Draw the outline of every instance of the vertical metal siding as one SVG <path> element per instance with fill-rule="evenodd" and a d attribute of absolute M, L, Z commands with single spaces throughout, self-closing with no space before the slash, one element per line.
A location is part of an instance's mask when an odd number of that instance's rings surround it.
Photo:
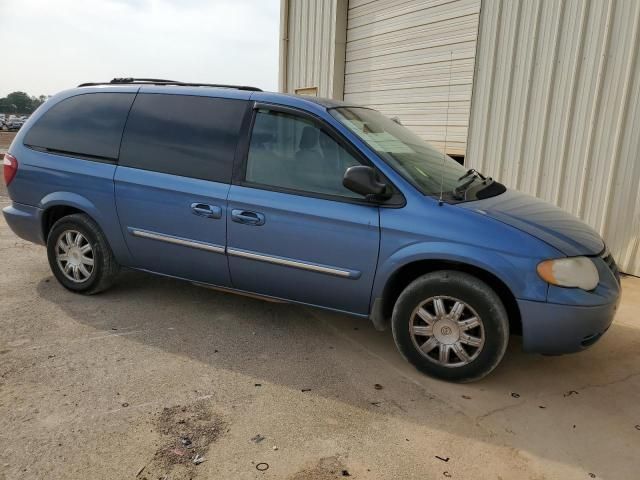
<path fill-rule="evenodd" d="M 579 216 L 602 234 L 623 271 L 640 276 L 640 52 L 640 2 L 636 0 L 589 1 L 585 0 L 531 0 L 523 3 L 506 0 L 484 0 L 481 9 L 466 164 L 488 173 L 509 186 L 543 198 Z"/>
<path fill-rule="evenodd" d="M 346 8 L 346 0 L 282 0 L 282 10 L 288 13 L 280 17 L 286 20 L 285 31 L 287 40 L 282 47 L 285 51 L 281 53 L 280 73 L 285 77 L 280 79 L 280 90 L 289 93 L 295 93 L 297 89 L 308 88 L 318 88 L 318 96 L 333 98 L 342 98 L 343 58 L 336 58 L 340 53 L 340 32 L 336 32 L 336 28 L 340 21 L 341 8 Z"/>
<path fill-rule="evenodd" d="M 447 141 L 447 153 L 465 155 L 480 4 L 480 0 L 350 0 L 348 12 L 344 96 L 345 100 L 371 106 L 390 116 L 398 116 L 403 123 L 438 148 L 443 149 L 446 129 Z M 448 88 L 450 89 L 448 129 L 446 125 Z M 449 87 L 449 70 L 451 62 L 451 84 Z"/>

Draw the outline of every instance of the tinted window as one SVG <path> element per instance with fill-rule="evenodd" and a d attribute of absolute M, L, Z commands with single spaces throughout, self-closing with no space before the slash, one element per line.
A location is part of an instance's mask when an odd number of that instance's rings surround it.
<path fill-rule="evenodd" d="M 68 98 L 55 105 L 44 114 L 30 129 L 25 138 L 24 143 L 29 146 L 44 148 L 65 153 L 100 157 L 113 160 L 117 159 L 123 128 L 132 102 L 135 95 L 128 93 L 87 93 Z"/>
<path fill-rule="evenodd" d="M 271 186 L 330 195 L 337 195 L 355 198 L 363 197 L 345 188 L 342 183 L 346 169 L 359 163 L 355 158 L 312 122 L 299 117 L 276 112 L 258 111 L 254 124 L 247 162 L 246 181 Z"/>
<path fill-rule="evenodd" d="M 134 102 L 123 139 L 120 158 L 120 165 L 183 176 L 230 183 L 234 156 L 242 120 L 246 107 L 246 101 L 205 97 L 163 94 L 139 94 Z"/>

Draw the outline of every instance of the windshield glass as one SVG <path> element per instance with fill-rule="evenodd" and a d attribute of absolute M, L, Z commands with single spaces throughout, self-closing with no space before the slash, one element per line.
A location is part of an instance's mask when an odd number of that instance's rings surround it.
<path fill-rule="evenodd" d="M 370 147 L 374 150 L 391 166 L 425 195 L 440 195 L 441 190 L 446 194 L 450 194 L 461 183 L 460 178 L 466 173 L 466 169 L 450 157 L 437 150 L 405 127 L 397 123 L 375 110 L 361 107 L 339 107 L 328 110 L 332 115 L 364 141 Z"/>

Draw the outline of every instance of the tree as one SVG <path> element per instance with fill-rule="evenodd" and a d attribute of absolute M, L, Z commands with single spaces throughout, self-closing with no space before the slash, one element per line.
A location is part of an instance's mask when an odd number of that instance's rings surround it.
<path fill-rule="evenodd" d="M 10 104 L 15 105 L 16 111 L 22 113 L 22 112 L 29 113 L 32 111 L 31 99 L 27 93 L 18 91 L 9 94 L 6 98 Z"/>
<path fill-rule="evenodd" d="M 15 106 L 10 103 L 5 96 L 4 98 L 0 98 L 0 112 L 3 113 L 7 113 L 12 114 L 10 113 L 16 113 Z"/>
<path fill-rule="evenodd" d="M 0 113 L 7 113 L 30 114 L 43 103 L 48 97 L 44 95 L 40 95 L 39 97 L 31 96 L 24 92 L 17 91 L 11 93 L 5 97 L 0 98 Z"/>

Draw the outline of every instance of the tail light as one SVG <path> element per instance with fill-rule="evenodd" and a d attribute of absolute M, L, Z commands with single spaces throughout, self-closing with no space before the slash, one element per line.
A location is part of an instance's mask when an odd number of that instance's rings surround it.
<path fill-rule="evenodd" d="M 7 152 L 4 156 L 3 164 L 4 178 L 5 184 L 8 186 L 14 178 L 17 172 L 18 168 L 18 164 L 17 159 L 12 155 Z"/>

